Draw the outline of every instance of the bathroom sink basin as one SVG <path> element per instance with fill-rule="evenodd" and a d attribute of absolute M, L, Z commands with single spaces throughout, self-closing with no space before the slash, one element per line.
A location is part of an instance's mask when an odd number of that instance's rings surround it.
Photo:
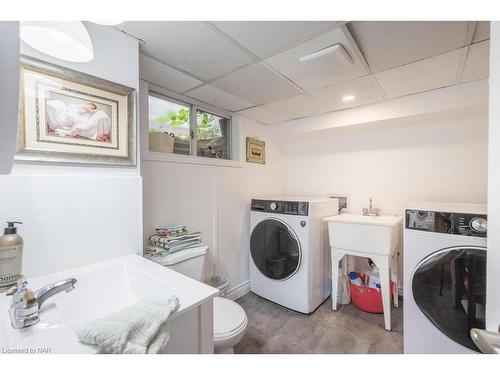
<path fill-rule="evenodd" d="M 136 255 L 130 255 L 95 264 L 27 280 L 29 289 L 36 290 L 53 282 L 70 277 L 77 279 L 75 289 L 68 293 L 63 292 L 52 297 L 40 309 L 40 322 L 31 327 L 20 329 L 12 329 L 8 311 L 12 296 L 0 295 L 0 347 L 13 351 L 19 351 L 29 353 L 96 353 L 95 347 L 81 344 L 76 337 L 77 329 L 90 320 L 106 316 L 122 309 L 145 297 L 154 296 L 168 296 L 174 294 L 179 298 L 179 310 L 171 316 L 172 320 L 210 300 L 218 294 L 218 290 L 189 278 Z"/>
<path fill-rule="evenodd" d="M 402 217 L 395 215 L 365 216 L 360 214 L 351 214 L 347 213 L 325 218 L 323 220 L 328 222 L 328 226 L 330 246 L 333 248 L 343 249 L 379 255 L 387 255 L 398 246 L 400 241 Z"/>

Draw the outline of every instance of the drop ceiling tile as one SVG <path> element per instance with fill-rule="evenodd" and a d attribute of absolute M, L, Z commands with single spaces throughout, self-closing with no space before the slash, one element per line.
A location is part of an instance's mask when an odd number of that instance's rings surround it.
<path fill-rule="evenodd" d="M 123 30 L 126 26 L 127 24 L 131 22 L 132 21 L 123 21 L 123 22 L 117 25 L 111 26 L 119 30 Z"/>
<path fill-rule="evenodd" d="M 329 108 L 308 94 L 304 94 L 271 103 L 264 106 L 267 110 L 285 117 L 288 119 L 293 119 L 315 115 L 328 112 Z"/>
<path fill-rule="evenodd" d="M 276 114 L 264 108 L 264 105 L 259 107 L 255 107 L 251 108 L 238 112 L 238 114 L 256 121 L 266 124 L 272 124 L 281 122 L 287 120 L 287 118 L 278 114 Z"/>
<path fill-rule="evenodd" d="M 476 43 L 485 40 L 490 39 L 490 22 L 488 21 L 478 21 L 477 24 L 473 39 L 473 43 Z"/>
<path fill-rule="evenodd" d="M 286 79 L 262 63 L 257 63 L 243 68 L 239 70 L 212 82 L 214 86 L 259 105 L 300 94 L 302 92 Z"/>
<path fill-rule="evenodd" d="M 392 21 L 363 21 L 361 22 L 351 22 L 347 25 L 354 39 L 363 53 L 368 64 L 373 72 L 378 72 L 443 53 L 464 46 L 468 26 L 468 22 L 450 21 L 423 22 L 419 21 L 396 22 Z"/>
<path fill-rule="evenodd" d="M 356 45 L 352 40 L 346 26 L 340 26 L 318 37 L 271 57 L 265 61 L 279 72 L 308 92 L 324 87 L 343 82 L 367 75 L 369 72 L 365 66 L 360 53 Z M 300 62 L 300 58 L 336 44 L 341 44 L 352 59 L 354 64 L 346 69 L 335 72 L 329 75 L 319 75 L 311 66 Z"/>
<path fill-rule="evenodd" d="M 139 72 L 140 78 L 147 81 L 177 92 L 183 92 L 197 86 L 201 85 L 203 82 L 168 66 L 140 53 L 139 62 Z"/>
<path fill-rule="evenodd" d="M 266 57 L 295 43 L 315 36 L 335 26 L 338 22 L 300 21 L 222 21 L 218 22 L 212 22 L 217 28 L 229 36 L 254 54 L 262 58 Z"/>
<path fill-rule="evenodd" d="M 422 60 L 386 71 L 375 74 L 376 78 L 387 95 L 392 98 L 447 86 L 457 83 L 458 71 L 462 54 L 467 53 L 464 48 Z"/>
<path fill-rule="evenodd" d="M 382 101 L 384 98 L 378 85 L 373 76 L 368 76 L 366 77 L 321 89 L 310 94 L 334 111 L 373 103 L 375 102 Z M 350 100 L 343 100 L 344 97 L 354 97 Z"/>
<path fill-rule="evenodd" d="M 228 73 L 257 59 L 237 46 L 226 37 L 206 23 L 202 22 L 158 21 L 134 21 L 126 24 L 124 31 L 146 42 L 140 47 L 144 53 L 202 80 L 210 80 Z"/>
<path fill-rule="evenodd" d="M 461 82 L 465 82 L 475 80 L 489 78 L 489 52 L 490 44 L 488 40 L 483 42 L 476 44 L 470 46 L 462 75 Z"/>
<path fill-rule="evenodd" d="M 205 102 L 215 106 L 221 108 L 225 109 L 229 111 L 237 111 L 246 108 L 253 107 L 255 104 L 226 92 L 210 85 L 205 85 L 186 92 L 186 95 Z"/>

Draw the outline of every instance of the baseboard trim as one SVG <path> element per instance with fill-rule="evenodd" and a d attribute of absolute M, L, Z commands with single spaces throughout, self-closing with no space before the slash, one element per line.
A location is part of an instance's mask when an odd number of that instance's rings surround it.
<path fill-rule="evenodd" d="M 250 281 L 248 280 L 232 288 L 228 289 L 228 290 L 225 297 L 234 301 L 235 300 L 245 295 L 250 292 Z"/>

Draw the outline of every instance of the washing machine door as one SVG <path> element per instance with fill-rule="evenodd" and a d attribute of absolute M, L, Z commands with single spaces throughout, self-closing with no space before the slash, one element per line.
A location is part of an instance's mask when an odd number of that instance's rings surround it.
<path fill-rule="evenodd" d="M 442 249 L 431 254 L 422 260 L 415 269 L 412 279 L 412 291 L 415 302 L 424 315 L 444 334 L 456 342 L 474 351 L 479 351 L 470 337 L 470 328 L 485 328 L 486 278 L 486 251 L 484 247 L 465 246 Z"/>
<path fill-rule="evenodd" d="M 296 234 L 291 227 L 281 220 L 270 218 L 258 223 L 252 231 L 250 241 L 250 250 L 252 259 L 255 265 L 260 272 L 267 277 L 274 280 L 285 280 L 291 277 L 299 268 L 301 260 L 302 254 L 301 246 Z"/>

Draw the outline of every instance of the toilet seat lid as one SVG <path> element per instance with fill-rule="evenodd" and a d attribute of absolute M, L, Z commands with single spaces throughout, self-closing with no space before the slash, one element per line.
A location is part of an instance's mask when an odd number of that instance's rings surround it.
<path fill-rule="evenodd" d="M 246 327 L 247 321 L 247 317 L 245 312 L 241 306 L 234 302 L 226 298 L 218 297 L 213 298 L 214 314 L 214 338 L 229 336 L 236 334 Z"/>

